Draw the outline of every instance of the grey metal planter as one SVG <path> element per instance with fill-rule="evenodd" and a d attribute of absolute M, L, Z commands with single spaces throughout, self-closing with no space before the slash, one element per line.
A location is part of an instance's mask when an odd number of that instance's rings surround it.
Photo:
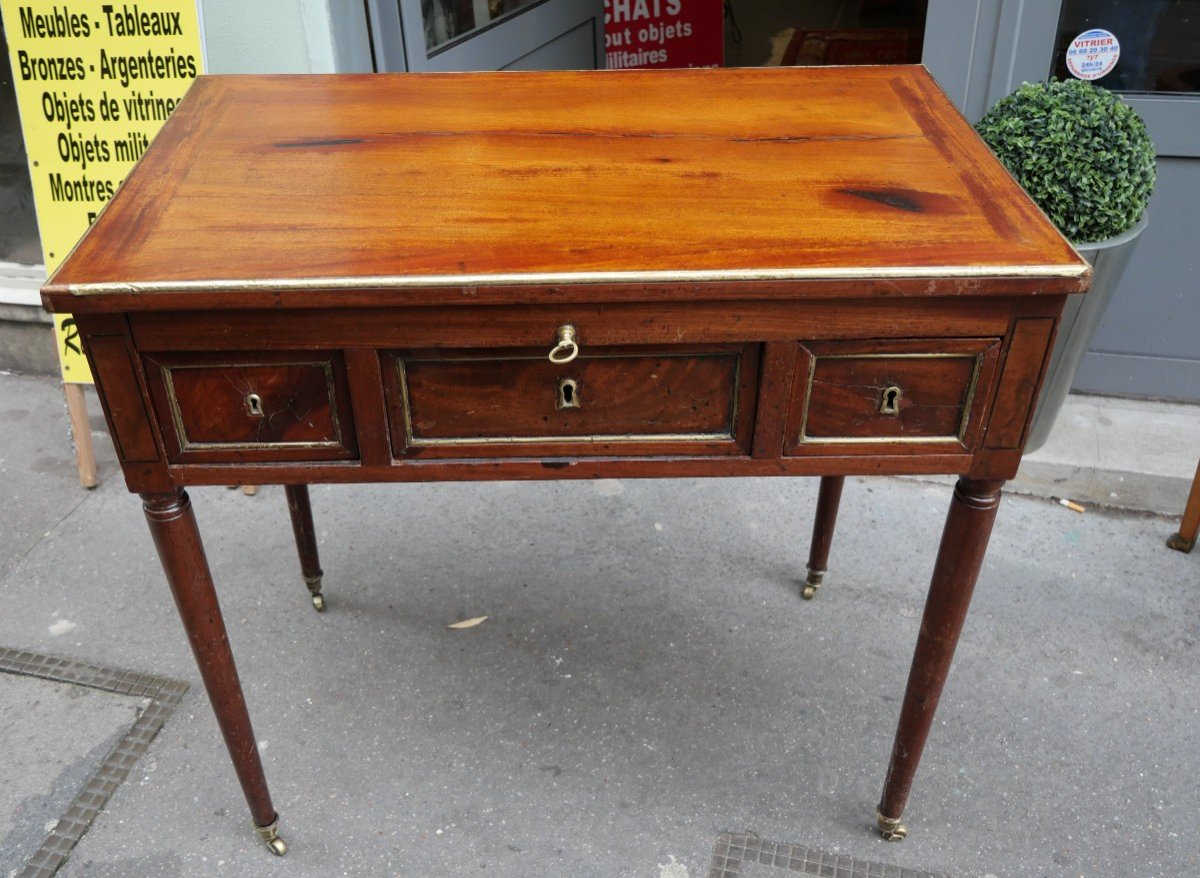
<path fill-rule="evenodd" d="M 1110 302 L 1139 239 L 1148 222 L 1148 215 L 1144 214 L 1133 228 L 1119 235 L 1098 242 L 1075 245 L 1076 250 L 1093 265 L 1093 281 L 1089 293 L 1069 296 L 1025 448 L 1026 452 L 1033 452 L 1044 444 L 1072 385 L 1075 373 Z"/>

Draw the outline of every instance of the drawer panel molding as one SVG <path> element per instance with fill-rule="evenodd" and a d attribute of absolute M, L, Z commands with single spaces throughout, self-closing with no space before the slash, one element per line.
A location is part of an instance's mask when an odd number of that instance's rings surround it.
<path fill-rule="evenodd" d="M 234 462 L 264 458 L 302 460 L 348 459 L 356 456 L 354 430 L 344 366 L 339 353 L 321 352 L 261 354 L 219 352 L 210 354 L 152 355 L 145 358 L 153 393 L 172 461 Z"/>
<path fill-rule="evenodd" d="M 849 453 L 870 451 L 880 446 L 938 445 L 964 451 L 977 447 L 985 408 L 982 404 L 991 391 L 1000 339 L 923 339 L 801 343 L 788 435 L 788 453 L 805 453 L 809 446 L 837 446 Z"/>
<path fill-rule="evenodd" d="M 551 363 L 543 350 L 508 350 L 457 352 L 391 352 L 384 359 L 394 443 L 407 456 L 517 456 L 556 455 L 565 447 L 574 455 L 669 453 L 673 445 L 698 453 L 746 453 L 757 374 L 757 345 L 680 346 L 663 349 L 591 348 L 569 363 Z"/>

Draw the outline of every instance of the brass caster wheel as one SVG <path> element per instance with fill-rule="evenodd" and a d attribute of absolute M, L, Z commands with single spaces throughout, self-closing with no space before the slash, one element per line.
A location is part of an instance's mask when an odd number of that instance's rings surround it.
<path fill-rule="evenodd" d="M 812 600 L 816 593 L 816 589 L 813 585 L 806 584 L 803 588 L 801 594 L 802 598 L 806 600 Z"/>
<path fill-rule="evenodd" d="M 810 568 L 808 571 L 806 584 L 802 587 L 801 597 L 806 600 L 813 599 L 817 591 L 821 586 L 825 571 L 815 570 Z"/>
<path fill-rule="evenodd" d="M 311 577 L 305 576 L 305 582 L 307 587 L 310 592 L 312 604 L 317 612 L 323 612 L 325 609 L 325 601 L 321 593 L 322 583 L 322 576 L 318 570 L 318 575 Z"/>
<path fill-rule="evenodd" d="M 285 855 L 287 851 L 287 844 L 278 834 L 278 818 L 270 824 L 264 827 L 255 826 L 255 830 L 265 843 L 273 855 L 281 857 Z"/>
<path fill-rule="evenodd" d="M 901 822 L 900 818 L 887 818 L 877 810 L 877 827 L 881 836 L 885 841 L 892 842 L 899 842 L 904 840 L 908 833 L 907 827 Z"/>
<path fill-rule="evenodd" d="M 1181 534 L 1177 533 L 1171 536 L 1167 539 L 1166 544 L 1169 548 L 1186 553 L 1190 553 L 1194 547 L 1195 541 L 1186 539 Z"/>

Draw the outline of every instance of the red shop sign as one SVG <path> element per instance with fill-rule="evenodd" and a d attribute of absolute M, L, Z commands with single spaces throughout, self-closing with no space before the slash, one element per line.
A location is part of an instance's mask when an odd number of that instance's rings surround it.
<path fill-rule="evenodd" d="M 723 0 L 605 0 L 605 29 L 606 65 L 608 69 L 650 68 L 717 67 L 723 65 Z"/>

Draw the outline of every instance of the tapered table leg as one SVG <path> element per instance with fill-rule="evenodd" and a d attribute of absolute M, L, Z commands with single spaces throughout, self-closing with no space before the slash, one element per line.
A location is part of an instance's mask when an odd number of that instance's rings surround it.
<path fill-rule="evenodd" d="M 986 549 L 1000 500 L 1002 481 L 976 481 L 960 478 L 955 488 L 937 557 L 906 689 L 888 771 L 877 813 L 878 828 L 885 839 L 899 842 L 908 832 L 900 821 L 951 663 Z"/>
<path fill-rule="evenodd" d="M 145 516 L 215 714 L 258 832 L 275 855 L 286 853 L 286 845 L 276 832 L 278 816 L 273 806 L 209 568 L 190 501 L 185 491 L 166 494 L 142 494 Z"/>
<path fill-rule="evenodd" d="M 310 593 L 314 608 L 319 612 L 325 610 L 325 601 L 321 592 L 323 572 L 320 566 L 314 525 L 308 489 L 307 485 L 287 485 L 285 490 L 303 577 Z"/>
<path fill-rule="evenodd" d="M 807 600 L 812 599 L 822 583 L 824 575 L 827 570 L 828 558 L 832 542 L 836 520 L 845 479 L 841 476 L 829 476 L 820 478 L 820 483 L 807 571 L 807 579 L 802 591 L 802 597 Z"/>

